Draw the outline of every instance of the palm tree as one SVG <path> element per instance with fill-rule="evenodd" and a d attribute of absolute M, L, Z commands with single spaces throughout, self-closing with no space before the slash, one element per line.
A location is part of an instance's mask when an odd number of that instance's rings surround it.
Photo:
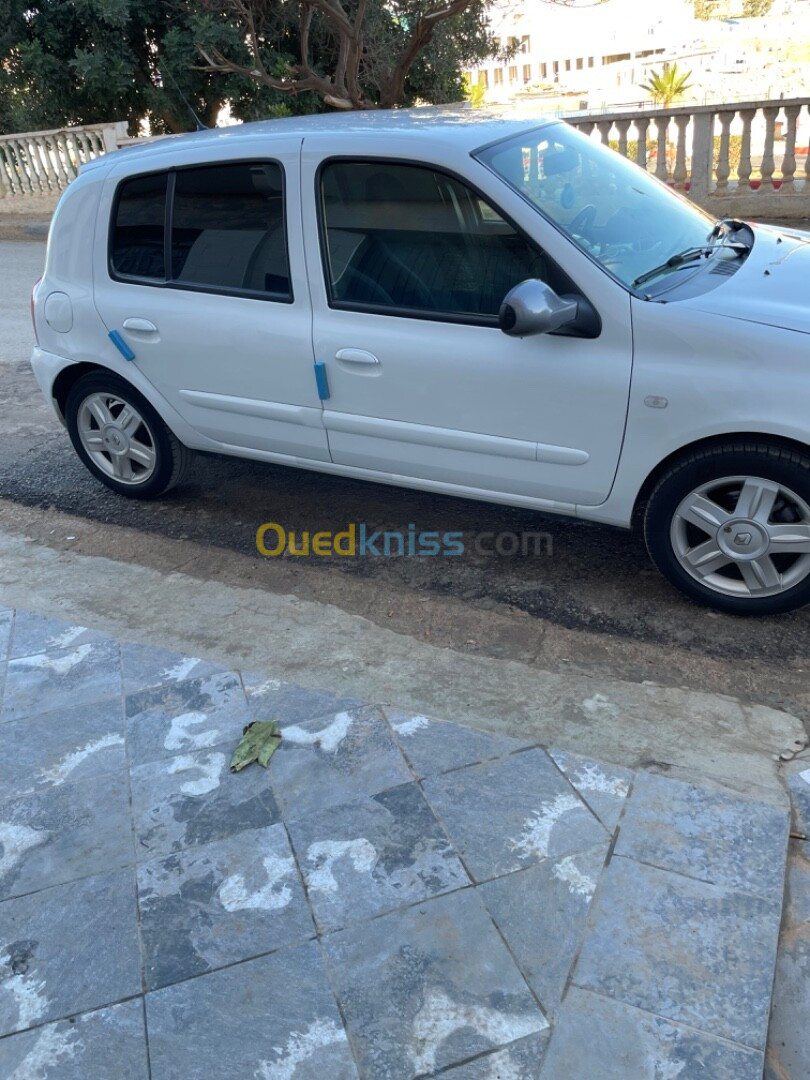
<path fill-rule="evenodd" d="M 682 97 L 691 86 L 688 81 L 692 74 L 691 71 L 681 74 L 678 69 L 677 62 L 670 67 L 660 72 L 652 72 L 648 81 L 640 86 L 652 97 L 655 103 L 665 108 L 669 107 L 678 99 Z"/>

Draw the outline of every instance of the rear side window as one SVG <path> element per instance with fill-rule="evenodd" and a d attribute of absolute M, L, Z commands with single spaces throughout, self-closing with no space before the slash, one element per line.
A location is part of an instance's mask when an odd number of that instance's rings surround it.
<path fill-rule="evenodd" d="M 119 275 L 161 280 L 169 286 L 281 300 L 292 300 L 288 261 L 282 168 L 274 162 L 241 162 L 177 170 L 162 177 L 145 177 L 125 183 L 120 190 L 113 236 L 113 271 Z M 132 227 L 129 187 L 149 181 L 154 186 L 153 198 L 161 198 L 169 233 L 161 226 L 158 240 Z M 164 250 L 161 259 L 150 262 L 146 251 L 161 242 Z M 156 205 L 154 215 L 157 220 L 161 214 Z M 166 200 L 171 211 L 165 215 Z"/>
<path fill-rule="evenodd" d="M 139 177 L 125 181 L 119 189 L 112 245 L 112 264 L 116 273 L 123 276 L 165 280 L 165 212 L 167 181 L 167 173 Z"/>

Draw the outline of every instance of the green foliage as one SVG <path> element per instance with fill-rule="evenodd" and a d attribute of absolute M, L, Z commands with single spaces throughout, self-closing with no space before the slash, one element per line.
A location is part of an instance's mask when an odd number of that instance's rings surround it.
<path fill-rule="evenodd" d="M 741 157 L 742 139 L 742 135 L 729 135 L 729 148 L 728 152 L 731 175 L 736 177 Z M 717 169 L 720 157 L 721 137 L 718 135 L 714 137 L 713 171 Z"/>
<path fill-rule="evenodd" d="M 463 91 L 464 100 L 469 101 L 473 108 L 480 108 L 484 105 L 486 90 L 483 84 L 479 82 L 474 83 L 466 76 L 464 76 Z"/>
<path fill-rule="evenodd" d="M 677 64 L 673 64 L 670 68 L 657 72 L 653 72 L 646 83 L 641 84 L 641 89 L 647 92 L 652 98 L 655 103 L 667 108 L 684 95 L 691 85 L 688 80 L 693 72 L 680 73 Z"/>

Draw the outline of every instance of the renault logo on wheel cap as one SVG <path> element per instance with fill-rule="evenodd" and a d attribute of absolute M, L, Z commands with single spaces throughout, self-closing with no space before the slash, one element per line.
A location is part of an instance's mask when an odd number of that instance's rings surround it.
<path fill-rule="evenodd" d="M 746 547 L 750 545 L 753 538 L 751 532 L 741 532 L 736 534 L 733 541 L 736 546 L 742 547 Z"/>

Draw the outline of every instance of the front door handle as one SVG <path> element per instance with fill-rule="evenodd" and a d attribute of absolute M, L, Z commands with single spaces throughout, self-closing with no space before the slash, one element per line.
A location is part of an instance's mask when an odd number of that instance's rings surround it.
<path fill-rule="evenodd" d="M 351 348 L 342 349 L 336 353 L 336 360 L 352 364 L 371 365 L 380 365 L 380 360 L 373 354 L 365 350 Z"/>
<path fill-rule="evenodd" d="M 142 318 L 132 317 L 126 319 L 123 324 L 124 329 L 132 332 L 151 333 L 156 333 L 157 329 L 156 325 L 150 321 Z"/>

